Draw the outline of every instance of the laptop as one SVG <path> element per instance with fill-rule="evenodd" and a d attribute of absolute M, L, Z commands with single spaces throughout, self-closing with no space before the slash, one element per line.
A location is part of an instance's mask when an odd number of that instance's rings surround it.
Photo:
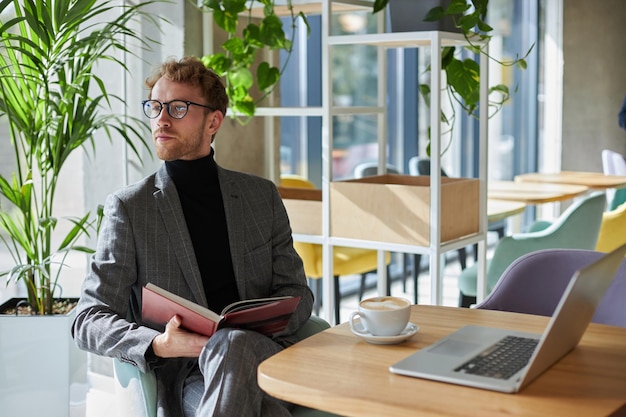
<path fill-rule="evenodd" d="M 592 318 L 598 305 L 611 283 L 626 253 L 625 244 L 587 266 L 575 272 L 543 334 L 534 334 L 489 327 L 472 325 L 463 327 L 431 345 L 390 366 L 391 373 L 509 393 L 518 392 L 569 352 L 576 347 Z M 504 348 L 505 353 L 497 353 L 511 341 L 514 347 Z M 493 369 L 502 364 L 506 364 L 503 369 Z"/>

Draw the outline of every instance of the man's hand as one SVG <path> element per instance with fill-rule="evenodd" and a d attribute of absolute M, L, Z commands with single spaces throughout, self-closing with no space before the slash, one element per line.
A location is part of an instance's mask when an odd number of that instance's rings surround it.
<path fill-rule="evenodd" d="M 190 332 L 180 328 L 181 322 L 180 317 L 176 315 L 170 319 L 165 328 L 165 332 L 155 337 L 152 343 L 152 347 L 155 354 L 159 357 L 165 358 L 180 357 L 199 357 L 201 351 L 207 342 L 209 338 L 205 336 Z"/>

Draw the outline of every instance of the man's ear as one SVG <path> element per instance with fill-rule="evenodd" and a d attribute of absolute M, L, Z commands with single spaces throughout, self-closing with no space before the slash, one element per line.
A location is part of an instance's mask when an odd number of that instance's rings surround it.
<path fill-rule="evenodd" d="M 221 111 L 217 110 L 212 112 L 208 117 L 208 119 L 205 125 L 206 134 L 211 138 L 211 143 L 213 143 L 215 137 L 224 119 L 224 115 Z"/>
<path fill-rule="evenodd" d="M 220 127 L 224 119 L 224 114 L 220 111 L 218 110 L 211 113 L 210 117 L 210 121 L 209 128 L 212 129 L 212 133 L 215 134 Z"/>

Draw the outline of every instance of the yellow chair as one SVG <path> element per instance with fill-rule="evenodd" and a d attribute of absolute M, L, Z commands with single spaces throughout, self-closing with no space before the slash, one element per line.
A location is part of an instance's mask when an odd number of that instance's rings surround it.
<path fill-rule="evenodd" d="M 341 296 L 339 284 L 339 277 L 349 275 L 361 275 L 361 279 L 358 297 L 362 298 L 365 288 L 366 274 L 377 270 L 378 258 L 376 250 L 349 247 L 333 246 L 333 267 L 335 303 L 334 315 L 336 324 L 340 322 L 340 302 Z M 303 261 L 304 269 L 315 296 L 314 310 L 319 315 L 321 295 L 321 283 L 319 279 L 323 277 L 322 256 L 322 245 L 303 242 L 294 242 L 294 247 Z M 316 189 L 315 184 L 297 175 L 282 175 L 280 182 L 281 187 Z M 389 266 L 391 259 L 390 253 L 386 252 L 386 265 Z M 390 294 L 390 287 L 388 283 L 387 293 Z"/>
<path fill-rule="evenodd" d="M 609 252 L 620 246 L 626 242 L 626 203 L 623 203 L 611 211 L 607 211 L 603 213 L 601 225 L 596 246 L 596 251 Z"/>

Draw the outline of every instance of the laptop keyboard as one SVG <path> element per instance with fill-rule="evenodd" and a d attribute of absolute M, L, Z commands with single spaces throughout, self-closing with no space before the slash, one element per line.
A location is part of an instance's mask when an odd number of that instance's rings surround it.
<path fill-rule="evenodd" d="M 508 336 L 503 339 L 457 368 L 454 371 L 465 373 L 502 379 L 508 379 L 526 365 L 533 353 L 538 342 L 538 339 L 513 336 Z"/>

